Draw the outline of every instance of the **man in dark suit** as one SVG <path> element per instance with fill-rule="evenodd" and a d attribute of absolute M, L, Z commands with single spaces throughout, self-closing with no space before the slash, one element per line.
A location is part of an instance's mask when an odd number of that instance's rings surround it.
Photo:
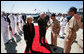
<path fill-rule="evenodd" d="M 45 15 L 46 17 L 45 13 L 41 13 L 40 16 L 40 18 L 38 18 L 38 23 L 40 36 L 39 41 L 41 46 L 42 45 L 43 45 L 44 42 L 44 44 L 46 44 L 45 41 L 45 37 L 46 31 L 47 23 L 45 19 Z M 41 42 L 41 40 L 43 37 L 43 43 Z"/>
<path fill-rule="evenodd" d="M 33 39 L 35 35 L 35 31 L 34 24 L 32 22 L 33 17 L 32 16 L 28 16 L 27 19 L 27 23 L 24 24 L 23 28 L 24 34 L 24 38 L 26 42 L 27 47 L 26 50 L 27 54 L 28 53 L 30 48 L 31 52 L 33 52 L 32 47 Z"/>

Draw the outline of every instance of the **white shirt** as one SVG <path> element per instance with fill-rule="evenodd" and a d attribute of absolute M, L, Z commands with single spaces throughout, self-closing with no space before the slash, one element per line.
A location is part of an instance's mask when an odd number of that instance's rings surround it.
<path fill-rule="evenodd" d="M 13 26 L 14 24 L 15 26 L 15 20 L 14 16 L 10 14 L 9 16 L 8 16 L 11 22 L 10 24 Z"/>
<path fill-rule="evenodd" d="M 67 19 L 62 17 L 60 20 L 60 26 L 61 26 L 65 27 L 67 23 Z"/>
<path fill-rule="evenodd" d="M 7 28 L 8 28 L 8 24 L 6 20 L 5 22 L 4 16 L 1 16 L 1 29 L 3 29 L 3 30 Z"/>

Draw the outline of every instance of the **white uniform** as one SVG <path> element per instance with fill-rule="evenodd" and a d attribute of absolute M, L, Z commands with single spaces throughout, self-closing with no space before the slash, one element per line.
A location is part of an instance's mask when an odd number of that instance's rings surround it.
<path fill-rule="evenodd" d="M 60 33 L 61 38 L 64 34 L 64 31 L 67 23 L 67 19 L 62 17 L 60 20 L 60 29 L 61 27 L 60 32 Z"/>
<path fill-rule="evenodd" d="M 62 17 L 59 16 L 55 18 L 59 21 L 60 21 L 60 18 Z"/>
<path fill-rule="evenodd" d="M 51 23 L 52 24 L 53 21 L 50 17 L 49 20 L 47 23 L 48 27 Z"/>
<path fill-rule="evenodd" d="M 1 16 L 1 34 L 3 38 L 5 44 L 6 43 L 10 40 L 8 33 L 9 35 L 8 30 L 8 25 L 7 20 L 6 22 L 3 16 Z"/>
<path fill-rule="evenodd" d="M 15 20 L 13 15 L 11 14 L 8 16 L 11 22 L 10 24 L 12 28 L 13 34 L 15 34 Z"/>
<path fill-rule="evenodd" d="M 23 25 L 24 23 L 22 19 L 22 15 L 20 15 L 19 18 L 19 22 L 20 26 L 19 26 L 21 31 L 22 31 Z M 22 23 L 21 24 L 21 22 L 22 22 Z"/>
<path fill-rule="evenodd" d="M 15 33 L 18 33 L 18 28 L 17 24 L 18 20 L 18 16 L 14 16 L 15 20 Z"/>

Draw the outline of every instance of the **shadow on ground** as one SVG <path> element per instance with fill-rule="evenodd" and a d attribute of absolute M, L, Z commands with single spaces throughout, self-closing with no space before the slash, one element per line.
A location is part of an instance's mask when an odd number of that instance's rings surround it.
<path fill-rule="evenodd" d="M 17 46 L 16 42 L 12 42 L 8 44 L 5 44 L 5 49 L 7 52 L 8 53 L 17 53 L 16 46 Z"/>
<path fill-rule="evenodd" d="M 55 47 L 55 46 L 50 44 L 46 44 L 42 46 L 44 47 L 50 51 L 52 53 L 63 53 L 63 48 L 58 46 L 57 45 L 57 49 L 55 51 L 53 50 Z"/>
<path fill-rule="evenodd" d="M 13 36 L 16 38 L 16 42 L 17 42 L 21 41 L 21 37 L 18 35 Z"/>
<path fill-rule="evenodd" d="M 50 45 L 50 50 L 51 48 L 52 53 L 63 53 L 63 48 L 62 48 L 58 46 L 57 45 L 57 49 L 54 51 L 53 49 L 56 47 L 54 45 Z"/>

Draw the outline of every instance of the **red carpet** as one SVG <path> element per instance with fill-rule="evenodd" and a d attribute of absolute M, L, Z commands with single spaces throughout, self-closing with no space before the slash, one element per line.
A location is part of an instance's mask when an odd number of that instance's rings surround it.
<path fill-rule="evenodd" d="M 40 46 L 39 39 L 39 27 L 37 26 L 35 26 L 35 37 L 33 41 L 32 48 L 34 51 L 38 51 L 44 53 L 51 53 L 49 50 L 42 46 Z M 29 52 L 30 53 L 31 53 L 30 49 Z M 45 39 L 46 43 L 48 42 L 46 41 Z M 24 53 L 26 53 L 25 51 Z"/>

